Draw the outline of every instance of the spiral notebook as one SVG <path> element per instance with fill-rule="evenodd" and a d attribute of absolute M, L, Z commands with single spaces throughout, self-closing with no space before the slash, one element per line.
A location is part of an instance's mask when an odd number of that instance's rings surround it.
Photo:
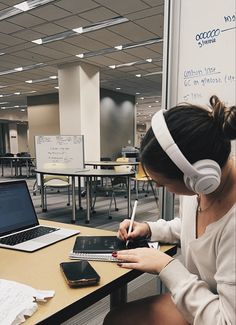
<path fill-rule="evenodd" d="M 129 242 L 128 248 L 125 242 L 119 239 L 115 236 L 77 236 L 73 249 L 69 255 L 70 259 L 90 260 L 109 261 L 117 262 L 119 260 L 112 256 L 112 252 L 120 250 L 136 248 L 141 247 L 153 247 L 158 248 L 158 243 L 150 243 L 145 239 L 141 239 L 133 242 Z"/>

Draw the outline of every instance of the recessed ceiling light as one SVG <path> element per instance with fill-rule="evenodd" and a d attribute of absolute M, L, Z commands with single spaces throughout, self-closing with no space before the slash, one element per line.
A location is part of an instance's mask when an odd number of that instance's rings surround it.
<path fill-rule="evenodd" d="M 118 50 L 122 50 L 123 48 L 123 46 L 121 45 L 113 47 Z"/>
<path fill-rule="evenodd" d="M 53 88 L 58 89 L 59 89 L 59 86 L 56 86 Z"/>
<path fill-rule="evenodd" d="M 22 112 L 26 111 L 24 110 L 26 109 L 21 109 Z"/>
<path fill-rule="evenodd" d="M 136 95 L 139 95 L 141 93 L 137 92 L 136 91 Z"/>
<path fill-rule="evenodd" d="M 151 108 L 153 106 L 149 105 L 148 107 Z"/>
<path fill-rule="evenodd" d="M 57 79 L 58 77 L 54 75 L 55 76 L 51 76 L 48 78 L 53 79 Z"/>
<path fill-rule="evenodd" d="M 114 65 L 110 65 L 109 68 L 114 69 L 117 67 Z"/>
<path fill-rule="evenodd" d="M 143 75 L 139 74 L 134 75 L 139 78 L 142 77 L 142 76 Z"/>
<path fill-rule="evenodd" d="M 121 90 L 121 88 L 120 87 L 116 87 L 116 90 Z"/>
<path fill-rule="evenodd" d="M 27 80 L 24 82 L 28 83 L 32 83 L 34 81 L 32 80 Z"/>
<path fill-rule="evenodd" d="M 13 94 L 17 95 L 20 95 L 20 92 L 16 92 Z"/>
<path fill-rule="evenodd" d="M 14 108 L 19 108 L 19 105 L 15 105 Z"/>
<path fill-rule="evenodd" d="M 23 67 L 18 67 L 13 69 L 16 71 L 23 71 Z"/>
<path fill-rule="evenodd" d="M 82 53 L 80 54 L 75 55 L 80 58 L 84 58 L 84 54 Z"/>
<path fill-rule="evenodd" d="M 147 62 L 151 63 L 153 60 L 150 58 L 146 59 Z"/>

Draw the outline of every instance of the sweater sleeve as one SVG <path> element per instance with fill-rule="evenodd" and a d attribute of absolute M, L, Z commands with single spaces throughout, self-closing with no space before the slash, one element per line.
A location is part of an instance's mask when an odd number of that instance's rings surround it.
<path fill-rule="evenodd" d="M 217 285 L 217 292 L 215 293 L 211 292 L 206 282 L 199 279 L 196 275 L 192 274 L 177 260 L 174 261 L 165 267 L 160 273 L 160 277 L 165 284 L 169 289 L 172 295 L 173 300 L 177 307 L 182 313 L 187 321 L 195 325 L 200 325 L 204 324 L 211 325 L 232 325 L 236 324 L 236 263 L 235 259 L 236 253 L 236 240 L 235 231 L 236 221 L 228 224 L 224 230 L 219 241 L 216 262 L 216 269 L 215 278 Z"/>
<path fill-rule="evenodd" d="M 150 228 L 151 232 L 151 241 L 159 241 L 163 243 L 178 243 L 180 239 L 181 223 L 181 222 L 180 218 L 174 218 L 173 220 L 167 221 L 163 219 L 159 219 L 158 221 L 154 222 L 147 222 Z"/>

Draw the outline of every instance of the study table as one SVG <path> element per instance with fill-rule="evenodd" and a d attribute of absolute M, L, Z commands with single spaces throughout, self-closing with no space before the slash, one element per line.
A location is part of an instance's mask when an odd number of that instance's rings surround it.
<path fill-rule="evenodd" d="M 101 167 L 112 167 L 126 165 L 134 166 L 138 166 L 139 162 L 130 162 L 108 161 L 86 161 L 85 164 L 87 166 L 93 166 L 94 168 Z"/>
<path fill-rule="evenodd" d="M 115 177 L 122 176 L 127 178 L 127 216 L 130 216 L 131 189 L 130 182 L 130 178 L 135 175 L 133 171 L 119 171 L 104 169 L 84 169 L 84 170 L 68 168 L 62 169 L 55 169 L 35 169 L 35 172 L 40 174 L 41 199 L 42 206 L 42 210 L 45 211 L 44 196 L 44 183 L 43 176 L 47 174 L 52 175 L 59 175 L 70 176 L 72 180 L 72 223 L 75 223 L 76 219 L 76 210 L 75 187 L 75 177 L 79 178 L 84 177 L 86 181 L 86 223 L 90 223 L 91 205 L 91 179 L 94 177 Z"/>
<path fill-rule="evenodd" d="M 8 162 L 10 163 L 11 177 L 13 177 L 13 165 L 15 168 L 15 176 L 18 176 L 18 168 L 20 168 L 22 167 L 22 163 L 25 163 L 26 171 L 26 177 L 28 178 L 30 174 L 30 169 L 32 162 L 36 160 L 36 158 L 34 157 L 25 157 L 21 156 L 23 157 L 1 157 L 0 160 L 1 160 L 2 176 L 4 176 L 4 163 Z"/>
<path fill-rule="evenodd" d="M 114 262 L 104 262 L 92 261 L 90 262 L 101 278 L 99 285 L 80 288 L 70 288 L 67 284 L 60 270 L 59 265 L 61 262 L 70 261 L 68 255 L 73 247 L 76 235 L 67 239 L 32 253 L 28 253 L 0 248 L 0 258 L 1 262 L 0 275 L 0 279 L 10 280 L 31 286 L 36 289 L 45 290 L 54 290 L 56 295 L 45 303 L 38 303 L 38 310 L 23 324 L 28 325 L 42 324 L 41 325 L 59 324 L 80 312 L 110 294 L 110 303 L 112 307 L 126 301 L 127 291 L 127 284 L 132 280 L 138 277 L 142 272 L 135 270 L 131 270 L 119 268 Z M 75 228 L 80 230 L 82 235 L 116 235 L 116 233 L 110 231 L 100 230 L 93 228 L 64 224 L 41 220 L 39 223 L 55 227 Z M 172 245 L 165 246 L 161 246 L 161 250 L 166 252 L 170 255 L 176 254 L 176 246 Z"/>

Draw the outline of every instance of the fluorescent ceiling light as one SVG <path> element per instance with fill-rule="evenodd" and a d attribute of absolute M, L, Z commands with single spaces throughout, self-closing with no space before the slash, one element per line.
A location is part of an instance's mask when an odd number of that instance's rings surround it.
<path fill-rule="evenodd" d="M 54 79 L 52 80 L 59 78 L 56 76 L 49 76 L 51 77 L 40 78 L 42 79 L 28 80 L 24 82 L 32 84 L 41 82 L 48 81 Z"/>
<path fill-rule="evenodd" d="M 83 58 L 84 58 L 84 54 L 82 52 L 81 54 L 77 54 L 76 57 Z"/>
<path fill-rule="evenodd" d="M 122 50 L 123 48 L 123 46 L 121 45 L 113 47 L 118 50 Z"/>
<path fill-rule="evenodd" d="M 142 77 L 142 76 L 143 75 L 139 74 L 134 75 L 139 78 Z"/>
<path fill-rule="evenodd" d="M 7 102 L 0 102 L 0 105 L 3 105 L 9 103 Z"/>
<path fill-rule="evenodd" d="M 156 39 L 152 39 L 140 42 L 134 43 L 130 43 L 122 45 L 117 46 L 115 47 L 102 49 L 97 51 L 93 51 L 77 54 L 76 56 L 80 58 L 87 58 L 96 56 L 100 55 L 104 55 L 115 52 L 115 51 L 120 50 L 126 50 L 138 47 L 150 45 L 161 42 L 164 40 L 160 38 L 154 38 Z M 149 60 L 151 59 L 146 59 Z M 144 62 L 147 60 L 143 61 Z M 160 60 L 161 62 L 161 59 Z"/>
<path fill-rule="evenodd" d="M 155 75 L 162 74 L 162 71 L 156 71 L 158 72 L 154 72 L 148 73 L 142 76 L 148 76 Z"/>
<path fill-rule="evenodd" d="M 25 1 L 17 5 L 14 5 L 14 8 L 20 9 L 22 11 L 28 11 L 29 9 L 30 8 L 28 3 L 26 2 L 28 1 Z"/>
<path fill-rule="evenodd" d="M 0 55 L 1 56 L 5 54 L 6 53 L 1 52 Z"/>
<path fill-rule="evenodd" d="M 112 18 L 111 19 L 99 22 L 88 26 L 75 28 L 71 30 L 46 37 L 34 40 L 32 42 L 41 45 L 39 44 L 44 44 L 60 40 L 62 40 L 69 37 L 74 36 L 78 34 L 82 34 L 94 31 L 113 26 L 119 24 L 129 21 L 127 18 L 120 16 Z"/>
<path fill-rule="evenodd" d="M 13 93 L 16 95 L 20 95 L 22 93 L 18 92 Z"/>
<path fill-rule="evenodd" d="M 82 34 L 83 32 L 83 27 L 79 27 L 79 28 L 72 29 L 73 31 L 79 34 Z"/>
<path fill-rule="evenodd" d="M 33 40 L 32 42 L 37 44 L 40 45 L 42 44 L 42 39 L 41 38 L 39 39 Z"/>
<path fill-rule="evenodd" d="M 20 67 L 4 71 L 0 71 L 0 76 L 14 73 L 22 71 L 25 71 L 37 68 L 44 66 L 46 66 L 46 64 L 42 63 L 36 63 L 36 64 L 28 66 L 22 67 Z"/>
<path fill-rule="evenodd" d="M 18 71 L 23 71 L 23 67 L 17 67 L 19 68 L 14 68 L 15 71 L 20 72 Z"/>
<path fill-rule="evenodd" d="M 27 0 L 29 1 L 25 1 L 11 7 L 4 9 L 0 11 L 0 21 L 8 18 L 19 14 L 23 12 L 28 11 L 43 5 L 52 2 L 56 0 Z"/>

